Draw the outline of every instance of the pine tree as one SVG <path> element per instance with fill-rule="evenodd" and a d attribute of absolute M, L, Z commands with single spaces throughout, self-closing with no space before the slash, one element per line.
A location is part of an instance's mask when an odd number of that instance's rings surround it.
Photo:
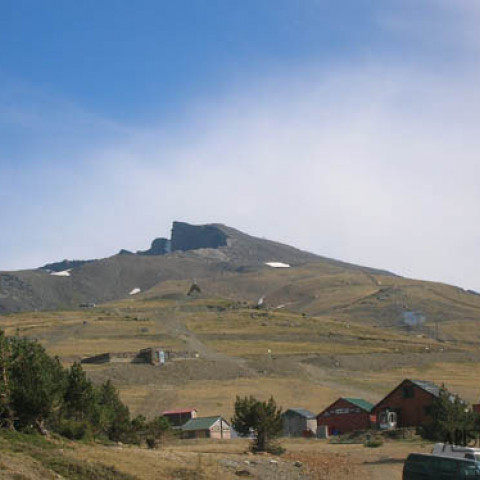
<path fill-rule="evenodd" d="M 0 426 L 12 430 L 14 429 L 14 414 L 11 406 L 10 375 L 10 371 L 11 354 L 9 341 L 2 330 L 0 330 Z"/>
<path fill-rule="evenodd" d="M 165 436 L 170 429 L 170 425 L 167 419 L 162 416 L 158 416 L 153 419 L 147 423 L 146 427 L 147 433 L 147 443 L 151 448 L 157 445 L 159 440 Z"/>
<path fill-rule="evenodd" d="M 10 346 L 9 374 L 10 400 L 11 409 L 15 412 L 16 422 L 20 428 L 32 426 L 37 428 L 43 434 L 47 434 L 44 422 L 59 409 L 62 403 L 65 384 L 65 373 L 58 358 L 49 357 L 44 349 L 38 342 L 29 340 L 24 338 L 12 337 L 9 342 Z"/>
<path fill-rule="evenodd" d="M 431 409 L 431 415 L 432 421 L 426 427 L 426 433 L 429 438 L 433 440 L 457 444 L 463 443 L 466 436 L 465 433 L 474 428 L 475 420 L 475 415 L 469 410 L 468 405 L 457 396 L 451 394 L 442 386 L 438 397 L 434 399 Z"/>
<path fill-rule="evenodd" d="M 67 383 L 64 398 L 64 408 L 67 416 L 76 420 L 84 420 L 93 418 L 96 405 L 95 391 L 92 383 L 88 380 L 84 371 L 79 363 L 75 362 L 71 367 L 67 376 Z"/>
<path fill-rule="evenodd" d="M 117 391 L 111 381 L 109 380 L 100 387 L 100 391 L 98 396 L 99 412 L 99 416 L 98 421 L 102 429 L 108 436 L 113 441 L 127 440 L 131 437 L 133 428 L 130 419 L 130 415 L 128 407 L 123 404 L 120 399 Z"/>
<path fill-rule="evenodd" d="M 266 451 L 276 453 L 281 450 L 273 441 L 281 435 L 283 429 L 282 410 L 277 407 L 275 400 L 271 397 L 268 401 L 264 402 L 259 401 L 253 396 L 241 398 L 237 396 L 235 404 L 235 414 L 232 420 L 232 425 L 240 434 L 245 436 L 253 433 L 255 437 L 251 450 L 259 452 Z"/>

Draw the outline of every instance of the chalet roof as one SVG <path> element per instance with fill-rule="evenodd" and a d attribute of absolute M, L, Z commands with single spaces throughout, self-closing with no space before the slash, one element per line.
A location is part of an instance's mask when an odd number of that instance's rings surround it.
<path fill-rule="evenodd" d="M 193 411 L 198 411 L 194 408 L 190 408 L 186 409 L 178 409 L 163 411 L 162 414 L 163 415 L 185 414 L 195 412 Z"/>
<path fill-rule="evenodd" d="M 356 406 L 369 413 L 374 409 L 374 405 L 361 398 L 344 397 L 340 397 L 327 407 L 319 413 L 316 417 L 319 417 L 336 405 L 339 401 L 343 400 L 348 402 Z"/>
<path fill-rule="evenodd" d="M 405 379 L 376 404 L 374 408 L 376 408 L 380 405 L 403 385 L 407 382 L 409 382 L 433 396 L 435 397 L 439 397 L 441 388 L 432 382 L 423 380 L 415 380 Z M 452 395 L 450 395 L 451 402 L 455 397 Z"/>
<path fill-rule="evenodd" d="M 191 419 L 184 425 L 180 428 L 184 431 L 190 431 L 207 430 L 213 426 L 218 420 L 223 418 L 220 416 L 215 416 L 211 417 L 199 417 Z"/>
<path fill-rule="evenodd" d="M 292 412 L 303 417 L 307 418 L 307 419 L 316 417 L 316 414 L 303 408 L 290 408 L 284 412 L 284 414 L 288 414 L 288 412 Z"/>
<path fill-rule="evenodd" d="M 359 398 L 343 397 L 344 400 L 349 402 L 349 403 L 353 404 L 362 409 L 370 413 L 374 406 L 374 405 L 367 401 L 363 399 Z"/>
<path fill-rule="evenodd" d="M 432 382 L 428 381 L 420 380 L 410 380 L 411 382 L 420 388 L 435 396 L 435 397 L 439 397 L 441 388 Z"/>

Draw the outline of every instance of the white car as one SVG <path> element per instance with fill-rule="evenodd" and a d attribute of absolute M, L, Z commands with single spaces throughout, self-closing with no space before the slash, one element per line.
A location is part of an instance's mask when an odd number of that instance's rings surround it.
<path fill-rule="evenodd" d="M 434 445 L 432 452 L 433 455 L 442 456 L 462 458 L 474 460 L 480 462 L 480 448 L 476 448 L 460 446 L 450 444 L 438 443 Z"/>

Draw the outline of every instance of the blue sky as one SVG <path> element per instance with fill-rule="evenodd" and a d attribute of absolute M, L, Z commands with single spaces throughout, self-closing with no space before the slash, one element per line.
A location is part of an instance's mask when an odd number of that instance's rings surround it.
<path fill-rule="evenodd" d="M 476 183 L 480 100 L 477 94 L 480 8 L 478 2 L 437 0 L 306 0 L 52 1 L 1 0 L 0 5 L 0 222 L 6 228 L 0 238 L 0 269 L 28 268 L 58 259 L 108 256 L 121 248 L 144 249 L 153 237 L 167 234 L 171 220 L 226 223 L 253 234 L 280 240 L 328 256 L 394 270 L 398 273 L 480 289 L 477 249 L 480 233 L 475 220 L 480 197 Z"/>
<path fill-rule="evenodd" d="M 213 95 L 240 76 L 261 74 L 276 68 L 292 68 L 301 63 L 354 58 L 374 51 L 387 53 L 402 46 L 381 26 L 375 8 L 385 2 L 347 1 L 340 7 L 336 1 L 248 0 L 185 0 L 176 2 L 162 1 L 92 1 L 72 2 L 63 0 L 42 2 L 18 0 L 4 1 L 1 28 L 3 73 L 38 89 L 81 102 L 83 107 L 127 122 L 166 115 L 180 106 L 188 107 L 188 102 L 199 95 Z"/>

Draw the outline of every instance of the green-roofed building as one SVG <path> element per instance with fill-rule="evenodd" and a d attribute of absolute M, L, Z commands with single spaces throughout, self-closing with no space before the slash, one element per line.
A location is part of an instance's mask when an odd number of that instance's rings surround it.
<path fill-rule="evenodd" d="M 232 431 L 230 424 L 221 416 L 214 416 L 210 417 L 199 417 L 190 419 L 188 422 L 181 427 L 182 433 L 182 438 L 189 439 L 203 438 L 226 439 L 231 439 Z"/>
<path fill-rule="evenodd" d="M 374 406 L 374 405 L 369 402 L 365 401 L 364 399 L 348 397 L 344 397 L 344 401 L 345 400 L 355 405 L 368 412 L 371 412 Z"/>
<path fill-rule="evenodd" d="M 342 434 L 358 430 L 366 430 L 375 427 L 376 419 L 372 412 L 374 405 L 367 401 L 361 398 L 341 397 L 321 412 L 317 417 L 317 424 L 319 429 L 327 429 L 329 435 Z"/>

